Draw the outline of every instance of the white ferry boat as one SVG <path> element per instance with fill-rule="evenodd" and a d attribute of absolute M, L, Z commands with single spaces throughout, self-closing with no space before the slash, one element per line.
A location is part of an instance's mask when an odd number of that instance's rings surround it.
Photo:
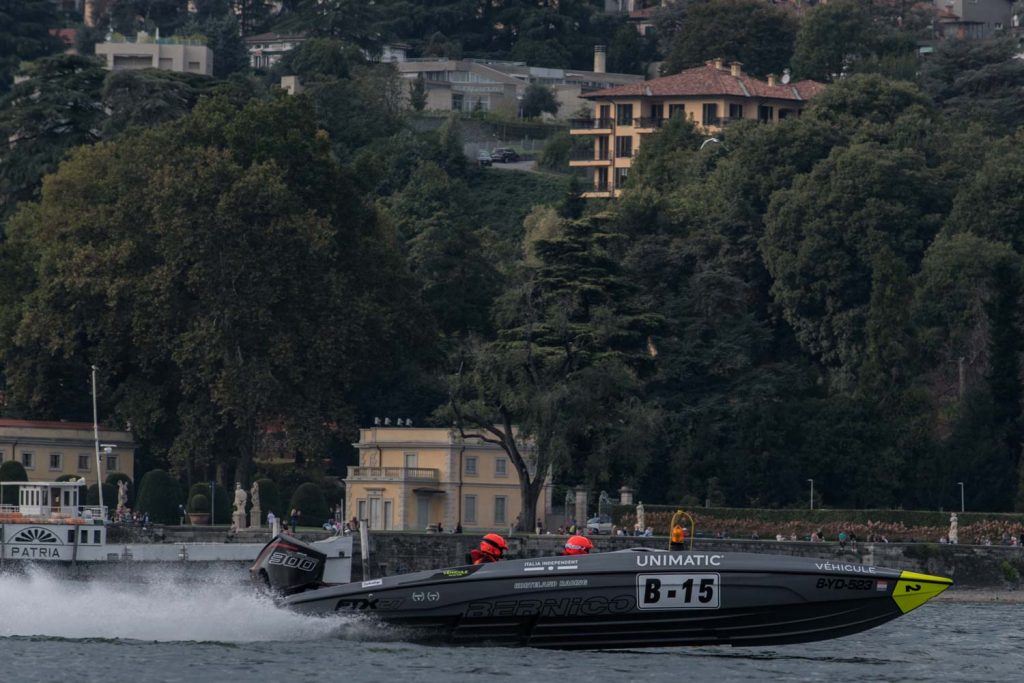
<path fill-rule="evenodd" d="M 67 562 L 107 560 L 106 507 L 82 505 L 81 498 L 85 491 L 84 480 L 60 482 L 0 482 L 4 492 L 4 500 L 8 499 L 10 488 L 18 487 L 18 505 L 0 504 L 0 559 Z"/>
<path fill-rule="evenodd" d="M 265 546 L 265 542 L 166 542 L 108 543 L 107 507 L 82 505 L 86 483 L 82 480 L 62 482 L 0 482 L 5 500 L 14 499 L 10 487 L 18 488 L 18 504 L 0 505 L 0 570 L 6 562 L 13 566 L 31 563 L 56 568 L 73 566 L 80 576 L 83 569 L 91 576 L 105 568 L 123 568 L 128 564 L 140 568 L 148 564 L 159 564 L 165 569 L 172 567 L 188 568 L 191 576 L 198 566 L 215 567 L 228 563 L 233 566 L 239 563 L 251 564 Z M 336 571 L 347 576 L 351 573 L 352 538 L 337 536 L 314 544 L 335 560 Z"/>

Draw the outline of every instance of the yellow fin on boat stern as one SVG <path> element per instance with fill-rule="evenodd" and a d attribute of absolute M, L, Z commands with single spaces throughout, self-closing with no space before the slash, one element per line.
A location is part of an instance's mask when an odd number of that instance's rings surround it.
<path fill-rule="evenodd" d="M 941 593 L 952 585 L 953 581 L 948 578 L 923 574 L 907 571 L 902 571 L 894 589 L 892 596 L 902 613 L 906 613 L 918 607 Z"/>

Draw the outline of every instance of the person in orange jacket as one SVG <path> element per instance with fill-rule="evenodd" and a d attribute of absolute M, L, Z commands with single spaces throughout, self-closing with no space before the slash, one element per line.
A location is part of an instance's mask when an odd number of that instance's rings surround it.
<path fill-rule="evenodd" d="M 484 536 L 481 540 L 478 548 L 470 551 L 471 562 L 475 565 L 492 562 L 496 562 L 502 559 L 504 553 L 508 551 L 508 546 L 506 541 L 500 534 L 490 533 Z"/>
<path fill-rule="evenodd" d="M 588 555 L 593 548 L 593 544 L 588 537 L 578 535 L 573 535 L 566 541 L 562 555 Z"/>

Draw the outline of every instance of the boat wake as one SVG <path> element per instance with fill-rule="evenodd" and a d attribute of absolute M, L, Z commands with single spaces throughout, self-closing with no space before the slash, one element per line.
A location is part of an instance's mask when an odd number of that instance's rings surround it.
<path fill-rule="evenodd" d="M 261 595 L 239 582 L 237 573 L 225 571 L 222 576 L 212 575 L 197 583 L 161 580 L 158 570 L 141 582 L 133 574 L 132 581 L 82 581 L 57 578 L 43 570 L 29 570 L 22 574 L 0 574 L 0 602 L 3 606 L 3 618 L 0 622 L 0 637 L 46 637 L 61 639 L 224 642 L 229 643 L 313 640 L 339 638 L 358 640 L 381 637 L 359 618 L 344 616 L 310 617 L 279 608 L 269 597 Z"/>

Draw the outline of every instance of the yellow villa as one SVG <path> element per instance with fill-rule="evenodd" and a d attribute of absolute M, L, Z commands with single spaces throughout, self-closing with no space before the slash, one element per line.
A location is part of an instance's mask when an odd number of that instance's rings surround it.
<path fill-rule="evenodd" d="M 424 531 L 441 524 L 443 531 L 452 531 L 460 522 L 465 532 L 508 529 L 520 515 L 521 505 L 518 474 L 501 447 L 474 439 L 462 440 L 457 430 L 442 428 L 425 428 L 402 426 L 380 426 L 361 429 L 359 442 L 353 445 L 359 450 L 359 466 L 349 466 L 346 479 L 345 516 L 368 520 L 371 529 L 409 530 Z M 545 520 L 551 508 L 551 487 L 549 482 L 536 505 L 538 519 Z"/>
<path fill-rule="evenodd" d="M 589 93 L 584 97 L 594 102 L 593 117 L 573 120 L 570 135 L 592 137 L 593 145 L 586 153 L 570 161 L 570 166 L 587 169 L 592 188 L 582 196 L 590 198 L 619 196 L 633 162 L 646 136 L 656 132 L 667 120 L 678 116 L 693 121 L 709 136 L 718 132 L 731 121 L 745 119 L 771 123 L 799 115 L 813 97 L 826 87 L 815 81 L 783 82 L 770 75 L 767 80 L 760 80 L 743 73 L 741 63 L 726 65 L 719 59 L 674 75 Z"/>
<path fill-rule="evenodd" d="M 71 475 L 84 478 L 88 484 L 96 483 L 96 446 L 93 425 L 89 423 L 8 419 L 0 419 L 0 461 L 18 460 L 23 465 L 30 481 L 54 481 L 62 475 Z M 134 456 L 135 444 L 129 432 L 101 427 L 99 431 L 101 480 L 111 473 L 118 472 L 125 474 L 134 481 Z"/>

